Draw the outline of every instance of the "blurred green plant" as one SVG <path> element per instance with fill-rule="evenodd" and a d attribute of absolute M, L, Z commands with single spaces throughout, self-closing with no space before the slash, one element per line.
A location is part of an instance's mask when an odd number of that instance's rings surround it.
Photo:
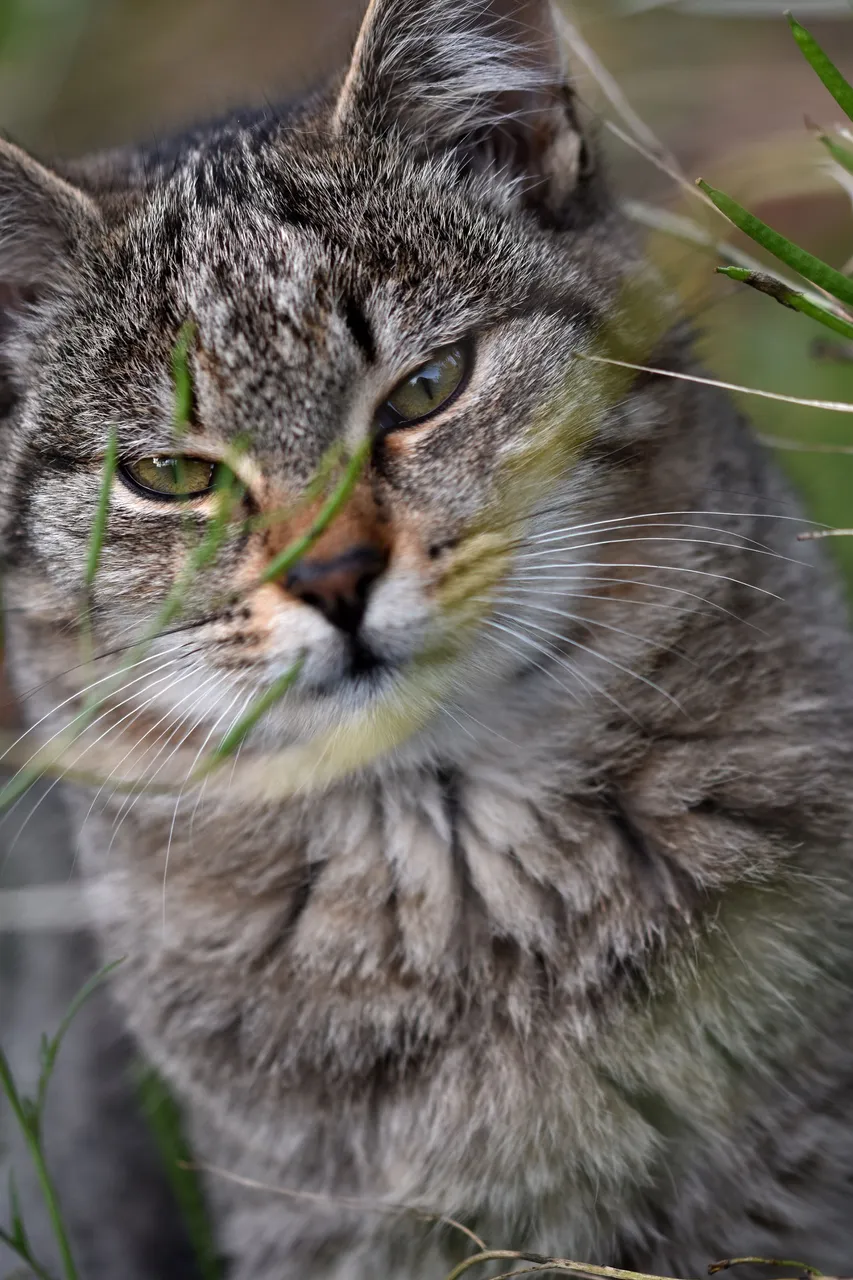
<path fill-rule="evenodd" d="M 719 273 L 755 288 L 785 306 L 798 311 L 846 338 L 853 338 L 853 279 L 787 238 L 722 191 L 699 178 L 697 185 L 704 194 L 731 223 L 779 261 L 791 268 L 825 294 L 826 302 L 822 303 L 790 287 L 787 282 L 767 273 L 731 265 L 716 268 Z M 853 88 L 831 61 L 811 34 L 788 12 L 787 17 L 796 41 L 808 61 L 849 119 L 853 122 Z M 819 136 L 832 161 L 848 172 L 853 172 L 853 151 L 840 132 L 837 138 L 822 132 Z"/>
<path fill-rule="evenodd" d="M 215 1234 L 210 1220 L 205 1194 L 192 1160 L 192 1153 L 185 1133 L 181 1111 L 161 1076 L 148 1066 L 140 1066 L 137 1075 L 137 1090 L 145 1117 L 159 1150 L 162 1165 L 179 1208 L 202 1280 L 222 1280 L 224 1267 L 217 1248 Z"/>
<path fill-rule="evenodd" d="M 22 1094 L 17 1085 L 8 1060 L 0 1048 L 0 1090 L 7 1100 L 24 1139 L 34 1166 L 59 1252 L 64 1280 L 79 1280 L 56 1189 L 48 1168 L 43 1146 L 45 1109 L 49 1087 L 64 1038 L 81 1009 L 100 985 L 122 962 L 118 961 L 104 967 L 88 981 L 72 1002 L 55 1035 L 51 1038 L 43 1036 L 40 1048 L 40 1073 L 34 1099 Z M 34 1256 L 30 1240 L 22 1218 L 14 1178 L 10 1176 L 10 1230 L 0 1229 L 0 1241 L 28 1265 L 39 1280 L 52 1280 L 51 1274 Z"/>

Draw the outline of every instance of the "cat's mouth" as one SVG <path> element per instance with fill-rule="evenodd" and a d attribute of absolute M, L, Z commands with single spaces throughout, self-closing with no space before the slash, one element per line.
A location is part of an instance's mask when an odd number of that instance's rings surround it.
<path fill-rule="evenodd" d="M 399 669 L 399 663 L 377 653 L 374 648 L 359 636 L 348 638 L 347 646 L 340 666 L 335 674 L 309 683 L 311 694 L 322 697 L 329 697 L 356 691 L 361 695 L 375 695 L 387 686 Z"/>

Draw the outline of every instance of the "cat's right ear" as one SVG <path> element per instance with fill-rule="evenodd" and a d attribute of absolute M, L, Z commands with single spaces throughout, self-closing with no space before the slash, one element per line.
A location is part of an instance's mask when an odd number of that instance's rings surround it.
<path fill-rule="evenodd" d="M 0 139 L 0 324 L 3 328 L 21 304 L 33 301 L 60 288 L 73 272 L 81 245 L 98 225 L 100 216 L 97 206 L 85 193 L 33 159 L 14 144 Z"/>
<path fill-rule="evenodd" d="M 584 140 L 559 30 L 559 15 L 553 0 L 370 0 L 350 65 L 335 104 L 331 125 L 340 135 L 352 130 L 383 136 L 399 132 L 413 148 L 431 153 L 454 152 L 466 167 L 495 174 L 550 223 L 562 224 L 571 214 L 572 205 L 592 175 L 591 153 Z"/>

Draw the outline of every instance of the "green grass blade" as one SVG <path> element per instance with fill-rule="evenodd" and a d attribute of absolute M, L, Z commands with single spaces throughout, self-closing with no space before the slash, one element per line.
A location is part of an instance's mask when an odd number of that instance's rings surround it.
<path fill-rule="evenodd" d="M 352 495 L 369 457 L 373 443 L 368 437 L 353 455 L 337 488 L 326 503 L 305 535 L 293 543 L 272 561 L 263 575 L 262 582 L 268 582 L 283 576 L 304 556 L 340 513 Z"/>
<path fill-rule="evenodd" d="M 853 173 L 853 147 L 844 144 L 838 138 L 822 133 L 818 135 L 819 140 L 826 149 L 834 161 L 849 173 Z"/>
<path fill-rule="evenodd" d="M 186 1139 L 180 1111 L 165 1083 L 155 1071 L 144 1067 L 138 1074 L 137 1085 L 143 1111 L 160 1153 L 165 1172 L 180 1210 L 193 1250 L 202 1280 L 223 1280 L 223 1266 L 219 1256 L 203 1190 L 198 1174 L 192 1168 L 193 1157 Z"/>
<path fill-rule="evenodd" d="M 65 1035 L 82 1007 L 101 983 L 123 961 L 118 961 L 106 966 L 87 982 L 72 1002 L 53 1039 L 44 1038 L 41 1047 L 41 1069 L 35 1102 L 20 1094 L 7 1059 L 0 1048 L 0 1090 L 6 1097 L 26 1143 L 39 1183 L 60 1255 L 65 1280 L 79 1280 L 65 1228 L 57 1193 L 47 1166 L 42 1145 L 43 1120 L 47 1091 Z M 27 1256 L 28 1244 L 15 1197 L 12 1202 L 14 1237 L 0 1232 L 0 1238 L 30 1265 L 39 1277 L 51 1278 Z"/>
<path fill-rule="evenodd" d="M 34 1259 L 20 1243 L 0 1227 L 0 1241 L 26 1264 L 30 1273 L 40 1280 L 54 1280 L 53 1276 Z M 8 1280 L 15 1280 L 12 1276 Z"/>
<path fill-rule="evenodd" d="M 41 1068 L 35 1104 L 35 1110 L 39 1131 L 43 1117 L 47 1091 L 64 1038 L 82 1008 L 94 993 L 115 970 L 124 962 L 123 958 L 106 965 L 88 980 L 71 1002 L 54 1036 L 43 1041 L 41 1060 Z"/>
<path fill-rule="evenodd" d="M 265 714 L 283 698 L 297 680 L 304 664 L 304 659 L 300 658 L 289 670 L 275 681 L 266 692 L 259 696 L 237 723 L 225 736 L 211 755 L 209 767 L 213 767 L 233 755 Z"/>
<path fill-rule="evenodd" d="M 820 259 L 797 246 L 747 210 L 730 197 L 700 179 L 697 184 L 723 214 L 742 231 L 757 243 L 808 280 L 844 303 L 853 307 L 853 281 Z"/>
<path fill-rule="evenodd" d="M 39 1137 L 32 1123 L 30 1109 L 25 1105 L 26 1101 L 18 1092 L 8 1061 L 0 1048 L 0 1090 L 6 1097 L 26 1143 L 39 1183 L 58 1248 L 65 1280 L 78 1280 L 78 1274 L 63 1221 L 57 1193 L 48 1169 Z M 11 1247 L 21 1256 L 21 1249 L 14 1244 L 10 1237 L 4 1236 L 4 1242 Z"/>
<path fill-rule="evenodd" d="M 853 321 L 847 321 L 828 309 L 817 304 L 800 292 L 792 289 L 769 274 L 734 266 L 717 267 L 717 273 L 736 281 L 744 283 L 757 290 L 770 296 L 782 305 L 805 315 L 846 338 L 853 339 Z"/>
<path fill-rule="evenodd" d="M 786 15 L 794 37 L 804 55 L 834 99 L 849 118 L 853 121 L 853 88 L 826 54 L 811 34 L 793 16 L 789 10 Z"/>
<path fill-rule="evenodd" d="M 96 514 L 90 533 L 89 546 L 86 570 L 86 586 L 90 589 L 93 585 L 100 566 L 105 539 L 113 483 L 118 464 L 118 442 L 116 430 L 111 429 L 104 464 L 103 476 Z"/>
<path fill-rule="evenodd" d="M 191 423 L 194 400 L 194 390 L 191 372 L 189 366 L 189 352 L 195 340 L 196 328 L 194 321 L 186 321 L 182 326 L 172 350 L 171 358 L 174 392 L 174 426 L 179 435 L 185 433 Z"/>

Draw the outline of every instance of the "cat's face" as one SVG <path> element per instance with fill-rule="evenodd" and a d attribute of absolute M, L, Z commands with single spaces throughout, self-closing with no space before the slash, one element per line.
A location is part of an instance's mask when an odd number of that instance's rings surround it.
<path fill-rule="evenodd" d="M 231 134 L 193 148 L 126 196 L 79 193 L 9 152 L 4 185 L 31 183 L 47 203 L 41 226 L 20 237 L 24 257 L 52 237 L 70 265 L 42 287 L 36 308 L 19 319 L 9 356 L 23 396 L 5 471 L 13 592 L 36 614 L 74 626 L 80 611 L 110 435 L 116 434 L 119 460 L 99 566 L 90 593 L 96 646 L 107 651 L 148 633 L 178 583 L 184 602 L 154 645 L 176 677 L 145 693 L 167 709 L 191 687 L 194 713 L 224 727 L 255 696 L 299 663 L 299 677 L 269 723 L 285 741 L 328 728 L 386 698 L 425 671 L 441 672 L 440 698 L 488 697 L 519 674 L 541 669 L 541 644 L 526 649 L 488 616 L 495 595 L 514 583 L 512 610 L 526 614 L 525 534 L 605 516 L 601 464 L 578 456 L 607 408 L 593 370 L 574 359 L 600 336 L 620 276 L 597 227 L 585 155 L 557 71 L 524 26 L 497 27 L 482 5 L 374 3 L 343 87 L 299 118 Z M 301 558 L 274 571 L 286 548 L 312 530 L 342 474 L 329 459 L 363 450 L 366 462 L 348 502 Z M 174 352 L 184 335 L 193 402 L 176 428 Z M 541 429 L 556 407 L 569 435 L 550 444 L 552 467 L 527 466 L 541 451 Z M 196 550 L 223 521 L 224 501 L 230 514 L 215 554 L 188 574 Z"/>

